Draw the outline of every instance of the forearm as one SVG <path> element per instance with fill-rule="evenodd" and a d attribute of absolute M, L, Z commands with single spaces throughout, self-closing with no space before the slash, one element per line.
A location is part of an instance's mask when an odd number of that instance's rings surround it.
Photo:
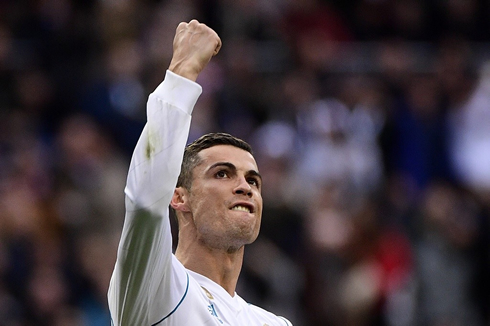
<path fill-rule="evenodd" d="M 192 110 L 201 92 L 201 86 L 171 72 L 167 71 L 165 81 L 157 87 L 155 91 L 150 95 L 147 105 L 147 123 L 135 149 L 130 166 L 125 193 L 133 205 L 139 208 L 143 207 L 159 214 L 168 206 L 176 184 L 179 173 L 183 154 L 190 126 Z"/>

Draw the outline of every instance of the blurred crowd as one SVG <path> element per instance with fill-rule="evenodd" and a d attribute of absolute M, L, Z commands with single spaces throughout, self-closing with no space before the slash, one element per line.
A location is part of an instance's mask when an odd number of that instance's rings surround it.
<path fill-rule="evenodd" d="M 425 325 L 429 326 L 490 325 L 490 63 L 490 2 L 482 0 L 118 0 L 19 0 L 0 3 L 0 326 L 110 326 L 106 295 L 124 217 L 124 186 L 131 153 L 145 122 L 145 98 L 162 80 L 171 57 L 173 36 L 177 23 L 195 18 L 216 30 L 223 40 L 223 48 L 198 79 L 204 91 L 196 107 L 189 141 L 209 131 L 227 131 L 252 143 L 263 179 L 264 212 L 260 238 L 247 248 L 238 291 L 246 300 L 288 317 L 296 325 Z"/>

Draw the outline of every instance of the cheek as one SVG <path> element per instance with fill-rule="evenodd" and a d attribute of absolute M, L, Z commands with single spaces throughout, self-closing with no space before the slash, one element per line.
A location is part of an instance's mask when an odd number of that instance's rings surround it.
<path fill-rule="evenodd" d="M 256 199 L 257 204 L 260 208 L 260 214 L 262 213 L 263 203 L 263 199 L 260 192 L 258 192 L 256 196 L 257 200 Z"/>
<path fill-rule="evenodd" d="M 190 208 L 194 214 L 199 215 L 208 215 L 212 212 L 216 210 L 218 205 L 217 200 L 218 196 L 212 192 L 212 189 L 201 188 L 198 190 L 196 190 L 190 198 L 189 202 Z"/>

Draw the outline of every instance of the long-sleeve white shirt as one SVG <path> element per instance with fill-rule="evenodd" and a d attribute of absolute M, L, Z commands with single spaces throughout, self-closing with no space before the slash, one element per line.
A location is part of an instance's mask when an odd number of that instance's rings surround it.
<path fill-rule="evenodd" d="M 147 123 L 137 144 L 132 157 L 125 190 L 126 200 L 126 215 L 115 266 L 108 292 L 109 307 L 113 325 L 136 326 L 170 325 L 179 326 L 221 325 L 246 326 L 256 325 L 260 326 L 291 325 L 289 321 L 248 303 L 236 294 L 232 296 L 219 285 L 204 276 L 186 269 L 172 253 L 172 243 L 168 207 L 175 188 L 190 127 L 192 110 L 202 90 L 200 85 L 167 70 L 165 79 L 149 97 L 147 105 Z"/>

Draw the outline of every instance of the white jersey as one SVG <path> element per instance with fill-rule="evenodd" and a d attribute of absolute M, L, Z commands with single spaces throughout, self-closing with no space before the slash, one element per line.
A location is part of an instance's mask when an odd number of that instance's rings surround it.
<path fill-rule="evenodd" d="M 190 127 L 192 110 L 202 90 L 198 84 L 175 74 L 167 70 L 165 79 L 149 97 L 147 105 L 147 123 L 137 144 L 131 162 L 125 191 L 126 199 L 126 215 L 115 266 L 108 292 L 109 307 L 113 325 L 136 326 L 171 325 L 176 326 L 225 325 L 240 326 L 291 325 L 290 321 L 247 303 L 236 293 L 233 297 L 219 285 L 201 275 L 186 269 L 172 253 L 172 242 L 168 208 L 180 171 L 181 163 Z"/>

